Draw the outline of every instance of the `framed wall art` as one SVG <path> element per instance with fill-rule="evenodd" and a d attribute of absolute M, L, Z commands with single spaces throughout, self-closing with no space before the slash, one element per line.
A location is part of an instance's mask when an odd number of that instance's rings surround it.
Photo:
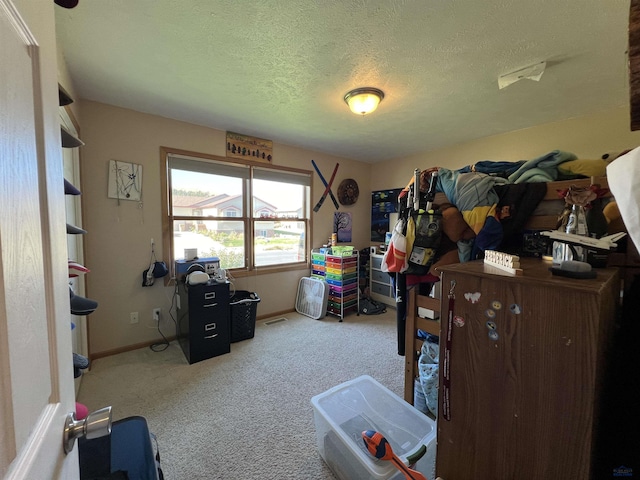
<path fill-rule="evenodd" d="M 350 212 L 334 212 L 334 230 L 337 234 L 337 243 L 352 242 L 352 216 Z"/>
<path fill-rule="evenodd" d="M 390 231 L 394 225 L 390 225 L 390 213 L 397 213 L 397 200 L 402 188 L 395 189 L 372 191 L 371 235 L 370 240 L 373 242 L 384 242 L 386 232 Z"/>
<path fill-rule="evenodd" d="M 108 197 L 123 200 L 140 201 L 141 197 L 142 177 L 142 165 L 115 160 L 109 160 L 108 190 Z"/>

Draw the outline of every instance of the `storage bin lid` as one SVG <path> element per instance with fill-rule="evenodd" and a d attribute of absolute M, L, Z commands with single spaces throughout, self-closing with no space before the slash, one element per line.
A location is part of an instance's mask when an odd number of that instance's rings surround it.
<path fill-rule="evenodd" d="M 406 457 L 414 453 L 423 445 L 427 446 L 435 437 L 435 422 L 386 388 L 370 376 L 363 375 L 311 398 L 312 405 L 324 418 L 357 460 L 376 478 L 389 478 L 397 471 L 390 462 L 376 459 L 366 449 L 361 435 L 364 430 L 374 430 L 380 432 L 387 440 L 398 457 L 406 464 Z"/>

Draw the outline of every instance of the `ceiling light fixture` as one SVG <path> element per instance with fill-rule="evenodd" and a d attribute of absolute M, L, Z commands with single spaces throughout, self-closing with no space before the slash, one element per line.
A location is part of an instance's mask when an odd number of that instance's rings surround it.
<path fill-rule="evenodd" d="M 376 88 L 368 87 L 362 87 L 364 88 L 359 88 L 349 91 L 344 97 L 344 99 L 353 113 L 360 115 L 365 115 L 371 113 L 376 110 L 377 107 L 384 97 L 384 92 Z"/>

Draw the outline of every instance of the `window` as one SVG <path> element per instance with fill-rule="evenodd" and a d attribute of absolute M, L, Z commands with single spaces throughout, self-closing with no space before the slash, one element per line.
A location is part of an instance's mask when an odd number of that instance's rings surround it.
<path fill-rule="evenodd" d="M 221 157 L 177 154 L 162 148 L 166 175 L 162 182 L 166 186 L 165 245 L 171 245 L 164 251 L 169 252 L 171 262 L 185 258 L 185 249 L 197 249 L 197 257 L 219 257 L 221 268 L 252 270 L 262 267 L 298 266 L 307 262 L 307 240 L 310 227 L 310 196 L 311 172 L 270 166 L 258 166 L 238 160 L 229 161 Z"/>

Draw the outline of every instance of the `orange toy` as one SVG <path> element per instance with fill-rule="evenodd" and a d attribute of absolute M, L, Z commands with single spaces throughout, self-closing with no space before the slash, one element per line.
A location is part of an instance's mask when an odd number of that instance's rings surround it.
<path fill-rule="evenodd" d="M 407 480 L 427 480 L 427 478 L 421 473 L 408 467 L 396 456 L 387 440 L 381 433 L 372 430 L 362 431 L 363 440 L 369 452 L 375 457 L 382 460 L 387 460 L 392 462 L 396 468 L 402 472 Z"/>

